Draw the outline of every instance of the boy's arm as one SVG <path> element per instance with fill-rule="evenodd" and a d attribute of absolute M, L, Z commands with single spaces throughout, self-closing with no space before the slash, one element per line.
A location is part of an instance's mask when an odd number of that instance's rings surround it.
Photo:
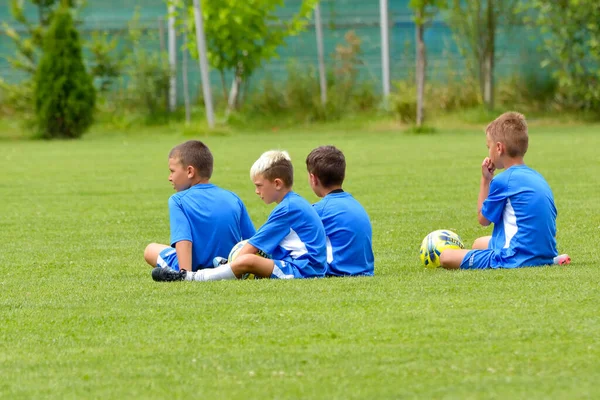
<path fill-rule="evenodd" d="M 483 226 L 488 226 L 492 223 L 481 213 L 484 201 L 488 197 L 489 193 L 490 181 L 486 180 L 486 178 L 482 177 L 480 185 L 480 189 L 478 199 L 478 222 Z"/>
<path fill-rule="evenodd" d="M 192 241 L 183 240 L 175 243 L 176 252 L 180 270 L 185 270 L 191 272 L 192 270 Z"/>
<path fill-rule="evenodd" d="M 495 170 L 495 166 L 489 157 L 486 157 L 482 163 L 482 176 L 480 185 L 480 189 L 478 199 L 478 222 L 483 226 L 488 226 L 492 223 L 481 213 L 483 204 L 489 194 L 490 184 L 493 178 Z"/>
<path fill-rule="evenodd" d="M 257 254 L 259 250 L 256 247 L 249 243 L 246 243 L 240 251 L 238 255 L 238 257 L 242 255 L 249 254 Z"/>

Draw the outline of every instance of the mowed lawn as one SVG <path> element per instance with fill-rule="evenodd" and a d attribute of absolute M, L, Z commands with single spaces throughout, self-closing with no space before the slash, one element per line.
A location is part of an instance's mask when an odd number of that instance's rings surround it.
<path fill-rule="evenodd" d="M 304 161 L 309 151 L 320 144 L 335 144 L 345 152 L 348 165 L 345 187 L 366 207 L 373 223 L 376 276 L 371 278 L 280 281 L 260 280 L 160 284 L 153 282 L 142 255 L 147 242 L 169 242 L 167 199 L 173 193 L 168 178 L 167 155 L 172 146 L 193 137 L 170 133 L 125 135 L 97 132 L 81 140 L 64 142 L 0 141 L 0 241 L 0 399 L 66 398 L 341 399 L 444 398 L 587 398 L 600 396 L 600 265 L 598 259 L 600 247 L 600 126 L 568 127 L 531 126 L 527 163 L 544 175 L 552 187 L 559 212 L 557 237 L 559 252 L 568 252 L 574 260 L 569 267 L 547 267 L 505 271 L 463 271 L 427 270 L 420 265 L 417 252 L 423 236 L 439 227 L 455 230 L 469 246 L 475 238 L 492 232 L 477 225 L 476 208 L 481 162 L 487 153 L 482 129 L 445 130 L 436 134 L 416 135 L 387 130 L 364 132 L 305 127 L 294 131 L 201 136 L 213 151 L 215 162 L 213 182 L 242 196 L 257 228 L 275 205 L 265 205 L 254 193 L 248 170 L 262 152 L 275 147 L 289 150 L 296 169 L 295 190 L 313 202 L 317 200 L 308 187 Z"/>

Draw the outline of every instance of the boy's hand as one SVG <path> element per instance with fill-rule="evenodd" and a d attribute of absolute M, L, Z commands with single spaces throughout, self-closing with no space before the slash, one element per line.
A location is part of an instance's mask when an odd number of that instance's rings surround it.
<path fill-rule="evenodd" d="M 482 175 L 485 180 L 490 181 L 493 179 L 495 170 L 496 168 L 495 166 L 489 157 L 487 157 L 483 160 L 482 165 Z"/>

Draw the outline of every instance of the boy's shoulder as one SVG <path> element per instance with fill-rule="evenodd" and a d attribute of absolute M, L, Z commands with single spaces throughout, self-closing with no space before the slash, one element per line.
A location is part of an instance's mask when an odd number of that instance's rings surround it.
<path fill-rule="evenodd" d="M 363 208 L 359 201 L 354 198 L 349 192 L 341 192 L 331 193 L 322 198 L 319 202 L 315 203 L 314 207 L 318 209 L 333 208 L 341 207 L 348 208 L 353 208 L 358 207 Z"/>
<path fill-rule="evenodd" d="M 222 188 L 211 183 L 209 184 L 201 184 L 195 185 L 185 190 L 172 194 L 169 199 L 169 203 L 186 203 L 185 199 L 190 198 L 194 199 L 207 197 L 214 200 L 216 196 L 218 202 L 219 199 L 229 199 L 233 198 L 237 200 L 241 201 L 238 195 L 231 191 Z"/>
<path fill-rule="evenodd" d="M 510 167 L 510 168 L 495 176 L 493 180 L 497 184 L 505 186 L 510 184 L 511 188 L 515 182 L 518 186 L 521 182 L 527 182 L 528 186 L 533 183 L 538 183 L 545 186 L 547 183 L 545 179 L 539 172 L 528 166 L 523 164 Z"/>
<path fill-rule="evenodd" d="M 272 214 L 274 215 L 281 216 L 287 214 L 291 214 L 304 213 L 308 212 L 312 213 L 314 212 L 313 207 L 310 202 L 303 197 L 296 193 L 291 190 L 284 198 L 273 210 Z"/>

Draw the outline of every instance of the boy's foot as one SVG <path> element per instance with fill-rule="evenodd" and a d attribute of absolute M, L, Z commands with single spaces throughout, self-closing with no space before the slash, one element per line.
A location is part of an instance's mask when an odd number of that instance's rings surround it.
<path fill-rule="evenodd" d="M 215 268 L 221 265 L 227 264 L 228 260 L 225 258 L 217 256 L 218 257 L 213 258 L 213 267 Z"/>
<path fill-rule="evenodd" d="M 554 258 L 554 264 L 557 265 L 565 265 L 570 264 L 571 260 L 571 258 L 567 255 L 569 254 L 563 254 Z"/>
<path fill-rule="evenodd" d="M 182 270 L 176 271 L 169 268 L 156 267 L 152 271 L 152 278 L 154 281 L 161 282 L 180 281 L 185 279 L 186 275 L 186 271 Z"/>

